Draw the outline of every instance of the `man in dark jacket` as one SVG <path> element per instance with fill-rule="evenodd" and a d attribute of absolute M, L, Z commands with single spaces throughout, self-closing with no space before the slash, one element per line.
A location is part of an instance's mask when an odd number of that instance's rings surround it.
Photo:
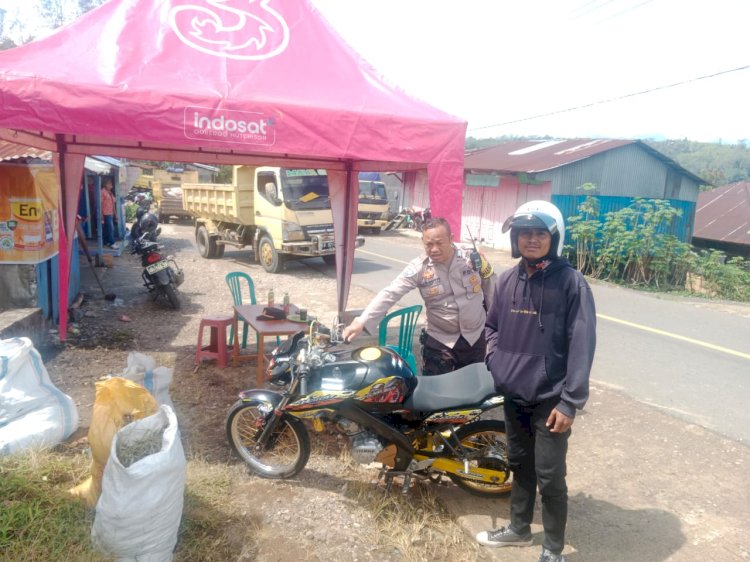
<path fill-rule="evenodd" d="M 504 407 L 507 430 L 509 463 L 513 474 L 510 523 L 507 527 L 479 533 L 476 538 L 479 543 L 491 547 L 532 545 L 531 525 L 537 486 L 542 497 L 542 517 L 545 534 L 540 562 L 564 562 L 563 552 L 567 517 L 566 455 L 570 430 L 577 409 L 582 409 L 588 397 L 589 377 L 594 355 L 596 336 L 595 306 L 590 288 L 582 275 L 561 257 L 564 235 L 564 224 L 560 211 L 548 201 L 532 201 L 521 206 L 502 228 L 510 231 L 513 257 L 522 257 L 517 268 L 512 268 L 499 277 L 486 324 L 487 353 L 486 362 L 494 378 L 496 387 L 506 398 Z"/>

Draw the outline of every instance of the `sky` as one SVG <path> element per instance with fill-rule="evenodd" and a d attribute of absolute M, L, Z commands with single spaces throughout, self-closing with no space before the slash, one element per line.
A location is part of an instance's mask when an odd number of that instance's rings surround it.
<path fill-rule="evenodd" d="M 750 0 L 412 0 L 312 0 L 319 10 L 349 43 L 388 80 L 410 94 L 446 112 L 469 121 L 467 135 L 478 138 L 511 135 L 587 138 L 591 137 L 677 139 L 731 143 L 750 138 Z M 610 103 L 597 102 L 630 96 Z M 649 89 L 654 92 L 629 96 Z M 564 111 L 591 104 L 589 108 Z"/>
<path fill-rule="evenodd" d="M 415 97 L 468 122 L 467 135 L 479 138 L 507 135 L 550 136 L 561 138 L 621 138 L 688 139 L 697 141 L 733 143 L 750 138 L 750 0 L 311 0 L 339 34 L 391 83 Z M 34 27 L 34 4 L 28 0 L 0 0 L 0 6 Z"/>

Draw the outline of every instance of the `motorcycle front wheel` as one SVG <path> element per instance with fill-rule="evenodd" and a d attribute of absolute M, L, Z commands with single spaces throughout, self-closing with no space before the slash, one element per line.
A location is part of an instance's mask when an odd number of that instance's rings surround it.
<path fill-rule="evenodd" d="M 511 475 L 508 463 L 507 448 L 507 440 L 504 421 L 496 420 L 482 420 L 459 427 L 456 431 L 456 435 L 461 445 L 468 453 L 470 467 L 499 471 L 502 475 L 495 483 L 486 483 L 462 477 L 456 474 L 448 474 L 449 478 L 459 487 L 471 494 L 484 497 L 496 497 L 508 495 L 511 490 Z"/>
<path fill-rule="evenodd" d="M 227 417 L 226 426 L 227 438 L 232 448 L 249 466 L 253 472 L 264 478 L 281 479 L 293 477 L 305 467 L 310 455 L 310 444 L 309 435 L 302 421 L 287 415 L 277 422 L 277 426 L 263 450 L 256 450 L 256 446 L 269 416 L 260 409 L 267 405 L 257 401 L 239 401 L 232 406 Z"/>

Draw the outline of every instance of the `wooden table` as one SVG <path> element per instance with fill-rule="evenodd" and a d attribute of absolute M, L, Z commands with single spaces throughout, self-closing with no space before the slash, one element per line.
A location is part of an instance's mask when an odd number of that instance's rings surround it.
<path fill-rule="evenodd" d="M 267 306 L 258 304 L 254 305 L 240 305 L 234 307 L 234 328 L 233 365 L 237 365 L 240 360 L 257 358 L 257 386 L 259 387 L 263 385 L 264 343 L 265 337 L 288 336 L 307 329 L 309 324 L 284 320 L 258 320 L 257 318 Z M 240 355 L 239 323 L 240 319 L 245 320 L 257 334 L 257 347 L 256 354 L 250 354 Z M 296 313 L 297 307 L 292 305 L 290 310 Z"/>

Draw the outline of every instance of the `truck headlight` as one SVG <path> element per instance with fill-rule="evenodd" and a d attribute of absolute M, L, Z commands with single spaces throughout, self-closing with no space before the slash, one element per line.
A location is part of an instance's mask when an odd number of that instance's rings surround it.
<path fill-rule="evenodd" d="M 284 241 L 304 241 L 305 239 L 304 231 L 300 225 L 296 223 L 286 221 L 282 221 L 282 236 Z"/>

